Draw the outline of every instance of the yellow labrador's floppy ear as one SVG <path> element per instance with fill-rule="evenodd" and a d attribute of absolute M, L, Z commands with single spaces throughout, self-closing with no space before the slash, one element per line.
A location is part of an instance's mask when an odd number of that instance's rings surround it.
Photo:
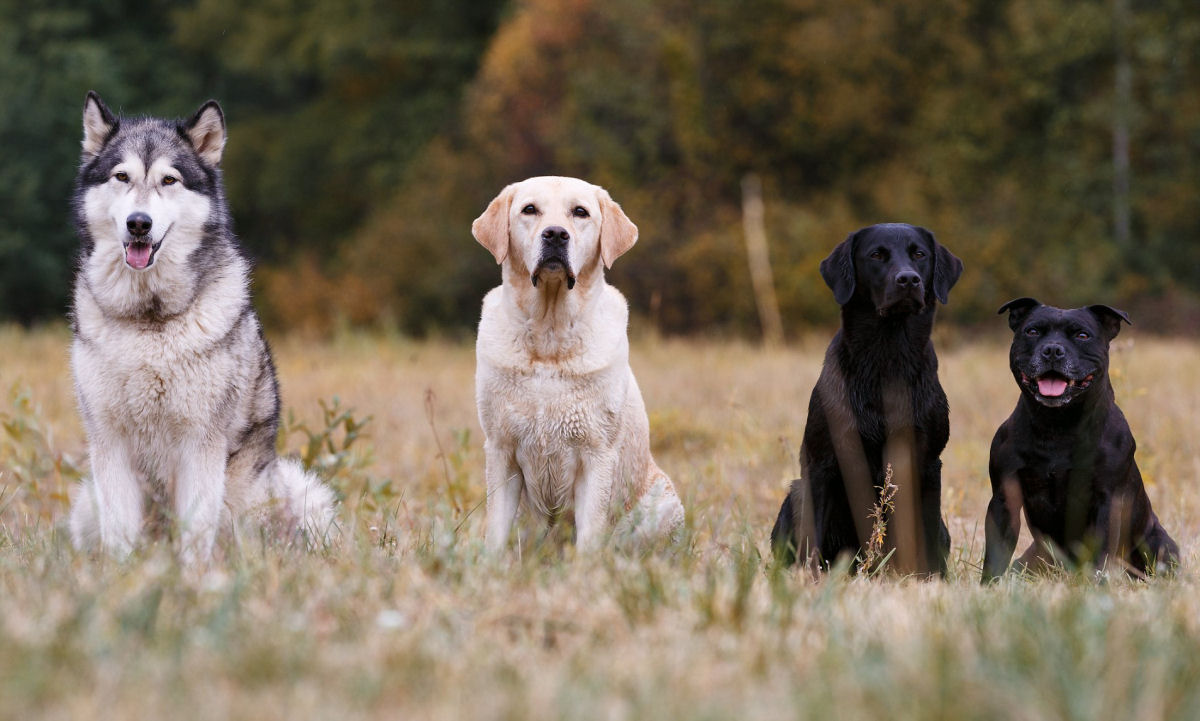
<path fill-rule="evenodd" d="M 184 126 L 188 138 L 198 154 L 206 163 L 215 166 L 219 164 L 226 141 L 226 129 L 223 113 L 218 103 L 214 100 L 208 100 Z"/>
<path fill-rule="evenodd" d="M 611 268 L 614 260 L 632 248 L 638 238 L 638 230 L 636 226 L 625 214 L 618 204 L 613 200 L 606 190 L 602 189 L 599 195 L 603 214 L 600 241 L 601 255 L 606 268 Z"/>
<path fill-rule="evenodd" d="M 508 254 L 510 240 L 509 233 L 509 211 L 516 184 L 509 184 L 489 204 L 486 210 L 474 220 L 471 227 L 472 233 L 476 240 L 492 253 L 498 265 L 503 263 Z"/>
<path fill-rule="evenodd" d="M 86 97 L 83 118 L 84 137 L 82 143 L 83 152 L 87 156 L 94 156 L 98 155 L 116 128 L 118 121 L 97 94 L 93 91 L 89 91 Z"/>

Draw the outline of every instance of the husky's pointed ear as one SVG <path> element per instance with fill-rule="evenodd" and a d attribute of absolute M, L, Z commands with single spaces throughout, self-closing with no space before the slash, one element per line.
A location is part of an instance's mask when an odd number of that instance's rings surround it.
<path fill-rule="evenodd" d="M 633 247 L 638 238 L 638 228 L 627 216 L 606 190 L 601 189 L 598 193 L 602 210 L 602 222 L 600 240 L 601 257 L 606 268 L 611 268 L 616 259 Z"/>
<path fill-rule="evenodd" d="M 1106 305 L 1099 304 L 1086 307 L 1099 320 L 1107 341 L 1113 340 L 1119 333 L 1122 321 L 1132 326 L 1131 318 L 1123 311 Z"/>
<path fill-rule="evenodd" d="M 509 226 L 509 214 L 511 202 L 515 191 L 515 184 L 510 184 L 503 189 L 489 204 L 486 210 L 472 222 L 471 230 L 475 239 L 492 253 L 498 264 L 502 264 L 508 255 L 510 241 Z"/>
<path fill-rule="evenodd" d="M 1011 330 L 1016 331 L 1032 311 L 1036 308 L 1042 306 L 1042 302 L 1030 297 L 1023 297 L 1009 301 L 999 308 L 997 312 L 999 314 L 1007 311 L 1009 314 L 1008 322 Z"/>
<path fill-rule="evenodd" d="M 858 236 L 866 229 L 861 229 L 848 235 L 846 239 L 835 248 L 827 258 L 822 261 L 819 268 L 822 277 L 834 293 L 835 301 L 840 305 L 845 305 L 853 297 L 856 286 L 856 272 L 854 264 L 854 249 Z"/>
<path fill-rule="evenodd" d="M 218 103 L 214 100 L 210 100 L 203 104 L 193 117 L 184 126 L 184 132 L 199 156 L 208 164 L 214 166 L 219 164 L 226 141 L 226 128 L 223 113 Z"/>
<path fill-rule="evenodd" d="M 89 91 L 86 96 L 83 117 L 83 123 L 84 135 L 82 143 L 83 153 L 88 156 L 94 156 L 98 155 L 107 141 L 115 131 L 118 121 L 95 91 Z"/>

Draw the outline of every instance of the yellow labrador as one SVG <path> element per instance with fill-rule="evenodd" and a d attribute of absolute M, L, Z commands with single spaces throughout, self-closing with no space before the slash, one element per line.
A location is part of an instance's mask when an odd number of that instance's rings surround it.
<path fill-rule="evenodd" d="M 612 528 L 615 536 L 641 543 L 672 534 L 681 526 L 685 514 L 670 478 L 657 467 L 650 453 L 648 420 L 640 391 L 628 362 L 627 305 L 621 293 L 605 282 L 604 269 L 636 243 L 638 230 L 604 189 L 575 178 L 537 177 L 507 186 L 472 225 L 473 236 L 502 264 L 502 283 L 484 298 L 477 342 L 476 398 L 485 440 L 487 495 L 486 545 L 493 552 L 505 548 L 523 495 L 529 510 L 548 523 L 573 506 L 577 547 L 586 551 L 602 546 Z"/>

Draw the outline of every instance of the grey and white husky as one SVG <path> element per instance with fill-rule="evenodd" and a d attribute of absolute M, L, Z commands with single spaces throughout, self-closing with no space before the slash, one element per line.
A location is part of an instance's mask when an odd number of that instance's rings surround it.
<path fill-rule="evenodd" d="M 249 266 L 232 231 L 219 166 L 226 139 L 224 116 L 216 101 L 208 101 L 187 121 L 115 116 L 94 92 L 88 94 L 84 106 L 82 157 L 72 206 L 82 246 L 74 285 L 72 365 L 77 396 L 87 435 L 92 476 L 81 484 L 70 515 L 71 538 L 78 549 L 100 547 L 119 556 L 127 554 L 154 520 L 173 520 L 185 562 L 210 558 L 218 532 L 252 521 L 319 539 L 333 524 L 333 494 L 294 460 L 278 458 L 275 450 L 280 404 L 274 365 L 248 293 Z"/>

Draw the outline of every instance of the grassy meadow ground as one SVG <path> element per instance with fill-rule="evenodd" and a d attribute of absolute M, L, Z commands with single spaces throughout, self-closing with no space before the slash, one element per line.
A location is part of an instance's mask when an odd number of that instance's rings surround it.
<path fill-rule="evenodd" d="M 827 336 L 771 351 L 736 342 L 636 339 L 631 358 L 649 408 L 654 452 L 684 498 L 690 531 L 682 547 L 646 555 L 574 558 L 570 548 L 528 547 L 509 564 L 482 557 L 483 453 L 473 399 L 474 349 L 468 344 L 355 336 L 314 344 L 291 337 L 274 342 L 286 405 L 311 431 L 322 425 L 321 401 L 338 400 L 357 419 L 372 418 L 348 452 L 340 433 L 316 458 L 345 495 L 340 542 L 315 554 L 251 538 L 200 573 L 181 570 L 164 544 L 148 547 L 123 563 L 74 553 L 65 535 L 66 490 L 86 456 L 67 366 L 67 331 L 0 332 L 0 718 L 413 719 L 1194 719 L 1200 717 L 1200 493 L 1200 348 L 1192 341 L 1154 339 L 1129 330 L 1117 341 L 1112 363 L 1117 395 L 1139 441 L 1138 459 L 1159 517 L 1184 549 L 1184 568 L 1176 579 L 1007 578 L 994 588 L 978 587 L 989 440 L 1017 398 L 1006 360 L 1007 331 L 999 320 L 980 340 L 961 333 L 939 338 L 942 380 L 951 401 L 952 435 L 944 459 L 944 508 L 953 538 L 952 572 L 946 581 L 836 576 L 818 582 L 767 567 L 767 536 L 796 462 L 807 402 Z M 299 451 L 305 438 L 299 432 L 286 438 L 288 450 Z"/>

